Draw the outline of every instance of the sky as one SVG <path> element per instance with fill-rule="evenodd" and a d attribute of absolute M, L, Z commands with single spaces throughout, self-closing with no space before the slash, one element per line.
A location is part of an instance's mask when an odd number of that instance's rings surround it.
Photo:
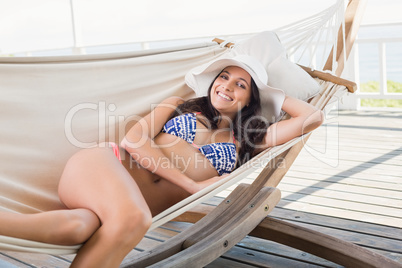
<path fill-rule="evenodd" d="M 5 54 L 22 51 L 70 47 L 75 43 L 80 46 L 159 40 L 251 33 L 272 29 L 317 13 L 335 3 L 335 0 L 221 0 L 204 0 L 200 1 L 188 0 L 149 0 L 145 1 L 131 0 L 0 0 L 0 54 Z M 366 0 L 367 4 L 362 24 L 370 24 L 401 22 L 402 0 Z M 73 2 L 76 24 L 76 35 L 73 34 L 71 6 Z"/>

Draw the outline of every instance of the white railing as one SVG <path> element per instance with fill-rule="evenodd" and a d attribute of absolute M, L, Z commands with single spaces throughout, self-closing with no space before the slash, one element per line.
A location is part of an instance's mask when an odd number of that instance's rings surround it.
<path fill-rule="evenodd" d="M 394 23 L 392 24 L 370 25 L 365 25 L 361 26 L 361 30 L 366 30 L 369 28 L 385 29 L 387 27 L 396 27 L 397 31 L 393 32 L 392 37 L 366 38 L 362 38 L 358 37 L 355 42 L 353 49 L 343 75 L 346 78 L 356 82 L 358 86 L 358 91 L 354 94 L 349 95 L 348 99 L 342 108 L 356 110 L 365 109 L 369 109 L 371 108 L 361 106 L 360 103 L 361 99 L 393 99 L 402 100 L 402 93 L 392 93 L 388 92 L 387 83 L 388 79 L 387 74 L 387 52 L 387 45 L 394 44 L 400 44 L 400 53 L 402 53 L 402 23 Z M 379 91 L 373 93 L 365 92 L 361 92 L 360 88 L 361 82 L 360 76 L 361 78 L 360 58 L 369 55 L 363 55 L 359 49 L 359 46 L 365 45 L 370 44 L 377 47 L 377 51 L 373 51 L 373 54 L 378 52 L 378 68 L 377 72 L 378 78 L 376 76 L 371 80 L 379 82 Z M 401 71 L 400 77 L 402 74 L 402 60 L 399 66 L 398 62 L 398 67 Z"/>

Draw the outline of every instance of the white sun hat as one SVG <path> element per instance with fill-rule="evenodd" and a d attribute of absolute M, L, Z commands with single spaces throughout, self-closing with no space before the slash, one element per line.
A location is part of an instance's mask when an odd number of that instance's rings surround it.
<path fill-rule="evenodd" d="M 281 115 L 281 108 L 286 94 L 280 89 L 274 88 L 267 85 L 268 81 L 268 77 L 267 72 L 262 64 L 255 58 L 248 55 L 238 55 L 231 58 L 218 59 L 201 66 L 194 68 L 187 73 L 185 79 L 188 86 L 193 89 L 198 97 L 208 95 L 208 89 L 214 80 L 223 69 L 229 66 L 236 66 L 241 68 L 248 72 L 255 82 L 259 90 L 260 95 L 261 109 L 262 116 L 263 116 L 271 122 L 277 121 Z"/>

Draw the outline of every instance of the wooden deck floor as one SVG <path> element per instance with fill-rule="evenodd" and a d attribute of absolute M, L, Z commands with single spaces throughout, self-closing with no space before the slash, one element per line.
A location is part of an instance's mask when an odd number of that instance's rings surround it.
<path fill-rule="evenodd" d="M 269 216 L 289 221 L 358 244 L 395 260 L 402 264 L 402 112 L 345 112 L 330 115 L 326 124 L 314 133 L 289 171 L 278 187 L 282 192 L 282 200 Z M 268 241 L 247 236 L 238 245 L 206 267 L 340 267 L 338 265 L 319 258 L 307 253 Z M 74 256 L 55 256 L 9 252 L 0 252 L 0 267 L 67 267 Z M 154 246 L 161 243 L 189 226 L 185 223 L 171 222 L 149 233 L 131 254 Z M 206 203 L 216 205 L 229 193 L 230 188 Z"/>

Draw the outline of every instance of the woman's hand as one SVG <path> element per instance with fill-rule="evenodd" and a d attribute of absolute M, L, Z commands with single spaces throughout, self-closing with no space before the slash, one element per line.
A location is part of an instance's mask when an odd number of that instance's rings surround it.
<path fill-rule="evenodd" d="M 230 174 L 225 174 L 221 176 L 216 176 L 206 180 L 195 182 L 194 186 L 190 193 L 193 194 L 215 183 L 228 176 Z"/>

